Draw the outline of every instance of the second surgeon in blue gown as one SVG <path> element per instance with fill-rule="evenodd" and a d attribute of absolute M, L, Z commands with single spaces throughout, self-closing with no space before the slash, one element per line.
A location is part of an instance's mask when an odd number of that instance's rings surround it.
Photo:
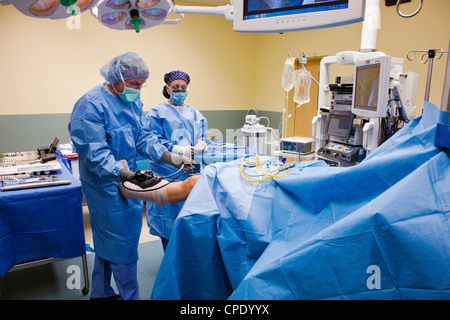
<path fill-rule="evenodd" d="M 190 77 L 186 72 L 176 70 L 165 74 L 164 81 L 166 84 L 163 89 L 163 94 L 168 100 L 151 109 L 147 116 L 154 134 L 159 138 L 159 142 L 165 146 L 169 151 L 178 154 L 188 156 L 206 150 L 209 140 L 207 136 L 208 124 L 204 116 L 195 108 L 184 103 L 189 90 Z M 147 222 L 150 229 L 150 233 L 161 238 L 162 244 L 165 251 L 176 217 L 185 202 L 162 206 L 148 202 L 146 204 Z M 158 176 L 168 176 L 175 173 L 177 169 L 159 160 L 149 160 L 149 168 Z M 179 178 L 184 179 L 188 177 L 186 175 Z"/>

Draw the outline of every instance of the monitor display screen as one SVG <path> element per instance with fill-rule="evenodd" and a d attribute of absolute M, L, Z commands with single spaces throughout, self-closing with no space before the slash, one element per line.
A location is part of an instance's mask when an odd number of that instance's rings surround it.
<path fill-rule="evenodd" d="M 356 68 L 355 91 L 355 97 L 354 108 L 359 109 L 361 108 L 376 111 L 378 106 L 378 96 L 380 77 L 380 64 L 374 64 L 376 65 L 360 66 Z"/>
<path fill-rule="evenodd" d="M 234 30 L 240 32 L 265 33 L 286 32 L 334 27 L 362 21 L 364 16 L 365 8 L 365 0 L 234 0 L 233 3 L 234 8 L 233 25 Z"/>
<path fill-rule="evenodd" d="M 382 118 L 386 116 L 387 108 L 389 97 L 390 76 L 391 68 L 391 57 L 383 55 L 378 57 L 368 58 L 360 58 L 355 61 L 353 92 L 352 113 L 358 116 L 368 118 Z"/>
<path fill-rule="evenodd" d="M 342 138 L 346 139 L 350 137 L 351 132 L 353 123 L 354 116 L 351 112 L 339 111 L 330 111 L 328 118 L 326 133 L 328 135 Z"/>
<path fill-rule="evenodd" d="M 244 0 L 244 20 L 257 19 L 271 17 L 276 17 L 322 11 L 348 9 L 348 0 Z"/>

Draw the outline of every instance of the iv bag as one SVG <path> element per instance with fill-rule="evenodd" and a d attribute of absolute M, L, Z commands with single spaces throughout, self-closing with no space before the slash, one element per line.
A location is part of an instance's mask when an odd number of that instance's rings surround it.
<path fill-rule="evenodd" d="M 307 103 L 310 101 L 310 91 L 311 77 L 311 73 L 308 71 L 303 67 L 295 72 L 295 86 L 294 101 L 298 103 L 300 105 Z"/>
<path fill-rule="evenodd" d="M 289 56 L 286 60 L 284 69 L 282 77 L 282 88 L 287 92 L 291 90 L 294 86 L 294 67 L 295 57 L 293 58 L 289 58 Z"/>

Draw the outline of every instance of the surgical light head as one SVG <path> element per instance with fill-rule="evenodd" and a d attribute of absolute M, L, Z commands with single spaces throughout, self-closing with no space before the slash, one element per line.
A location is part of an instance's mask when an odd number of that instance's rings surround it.
<path fill-rule="evenodd" d="M 111 60 L 100 69 L 100 73 L 105 79 L 107 81 L 112 84 L 115 84 L 124 80 L 131 79 L 148 79 L 149 75 L 149 69 L 147 65 L 144 61 L 138 54 L 131 52 L 127 52 L 115 57 Z"/>
<path fill-rule="evenodd" d="M 169 0 L 100 0 L 91 10 L 92 14 L 104 25 L 110 28 L 118 30 L 134 30 L 138 33 L 140 29 L 143 29 L 159 25 L 165 21 L 167 17 L 172 11 L 173 3 Z"/>
<path fill-rule="evenodd" d="M 39 18 L 43 18 L 58 19 L 66 18 L 79 12 L 83 12 L 87 10 L 93 6 L 95 1 L 93 0 L 38 0 L 10 0 L 2 2 L 2 4 L 11 4 L 24 14 L 28 16 Z"/>
<path fill-rule="evenodd" d="M 105 26 L 112 29 L 121 30 L 133 30 L 138 33 L 142 29 L 148 28 L 162 24 L 176 24 L 181 23 L 184 19 L 184 14 L 196 14 L 217 15 L 225 17 L 228 21 L 233 22 L 233 6 L 229 5 L 215 7 L 201 6 L 184 6 L 174 5 L 173 0 L 0 0 L 0 4 L 5 5 L 13 4 L 19 11 L 28 16 L 42 18 L 60 19 L 69 17 L 85 11 L 90 8 L 93 15 Z M 167 19 L 171 13 L 178 15 L 177 19 Z"/>

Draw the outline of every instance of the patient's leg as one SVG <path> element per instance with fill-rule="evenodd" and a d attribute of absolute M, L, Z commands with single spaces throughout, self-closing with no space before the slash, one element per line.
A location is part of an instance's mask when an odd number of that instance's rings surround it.
<path fill-rule="evenodd" d="M 171 204 L 180 202 L 185 201 L 190 193 L 196 182 L 199 176 L 200 175 L 189 176 L 186 180 L 180 182 L 172 183 L 167 186 L 167 194 L 169 201 Z"/>

